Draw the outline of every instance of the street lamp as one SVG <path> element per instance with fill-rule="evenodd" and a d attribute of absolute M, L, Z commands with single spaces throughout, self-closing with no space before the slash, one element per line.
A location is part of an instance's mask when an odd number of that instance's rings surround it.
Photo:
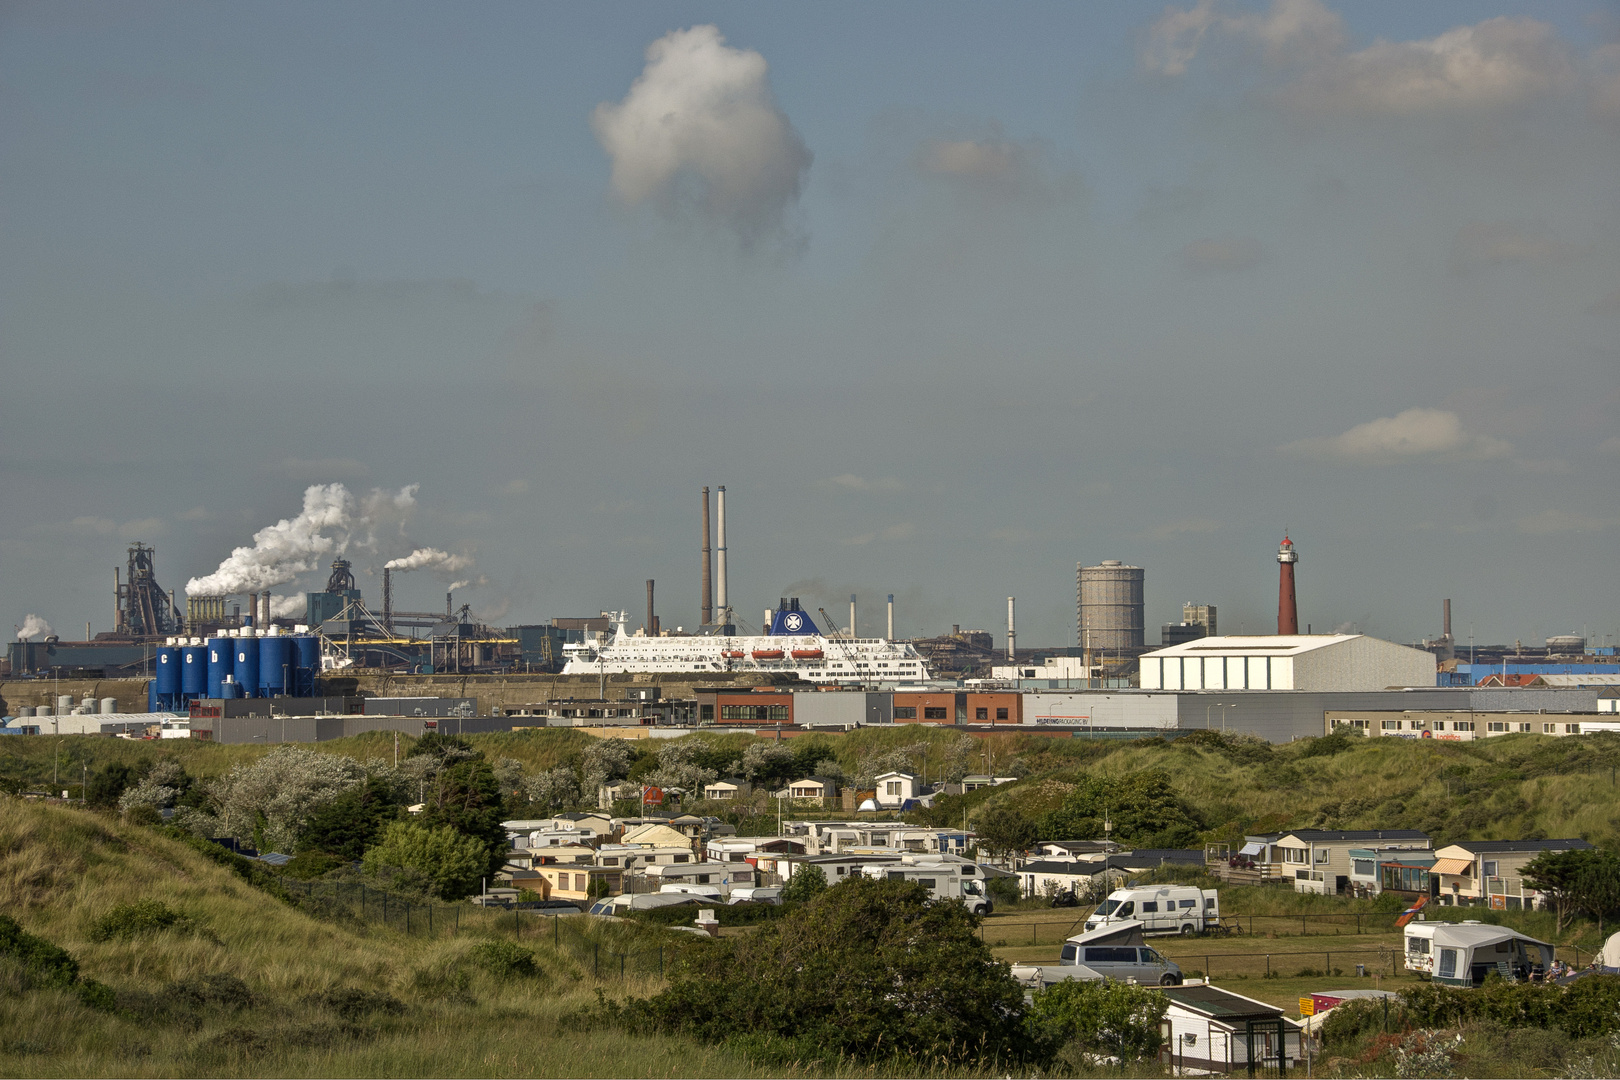
<path fill-rule="evenodd" d="M 1223 712 L 1223 725 L 1222 730 L 1223 734 L 1226 733 L 1227 727 L 1227 710 L 1237 708 L 1236 704 L 1231 704 L 1229 703 L 1221 705 Z"/>

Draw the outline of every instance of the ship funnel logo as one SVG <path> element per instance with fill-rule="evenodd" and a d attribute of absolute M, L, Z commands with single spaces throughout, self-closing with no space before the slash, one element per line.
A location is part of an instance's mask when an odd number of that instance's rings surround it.
<path fill-rule="evenodd" d="M 786 615 L 783 621 L 786 629 L 793 632 L 797 632 L 803 628 L 804 622 L 803 616 L 800 613 L 794 612 Z"/>

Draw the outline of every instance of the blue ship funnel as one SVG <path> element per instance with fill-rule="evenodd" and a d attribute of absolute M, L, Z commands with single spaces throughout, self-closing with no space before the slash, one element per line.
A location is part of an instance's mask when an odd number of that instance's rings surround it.
<path fill-rule="evenodd" d="M 807 636 L 819 635 L 820 631 L 807 613 L 801 609 L 799 598 L 781 598 L 770 629 L 770 635 Z"/>

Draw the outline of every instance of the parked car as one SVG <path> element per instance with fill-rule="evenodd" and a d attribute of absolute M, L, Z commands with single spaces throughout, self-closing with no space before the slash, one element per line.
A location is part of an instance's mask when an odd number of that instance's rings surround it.
<path fill-rule="evenodd" d="M 1048 986 L 1060 981 L 1111 979 L 1116 981 L 1165 986 L 1180 985 L 1184 976 L 1178 965 L 1164 957 L 1144 942 L 1142 923 L 1124 919 L 1068 939 L 1062 947 L 1058 965 L 1013 965 L 1011 973 L 1028 987 Z"/>

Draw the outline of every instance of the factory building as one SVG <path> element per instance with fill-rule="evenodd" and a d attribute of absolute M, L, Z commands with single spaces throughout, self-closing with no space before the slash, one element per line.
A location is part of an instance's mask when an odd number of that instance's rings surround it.
<path fill-rule="evenodd" d="M 1202 638 L 1144 654 L 1140 660 L 1140 685 L 1143 690 L 1248 690 L 1342 692 L 1382 690 L 1393 687 L 1434 687 L 1436 666 L 1432 653 L 1363 635 L 1337 634 L 1327 635 L 1230 636 Z"/>
<path fill-rule="evenodd" d="M 1114 560 L 1106 560 L 1095 566 L 1077 565 L 1077 642 L 1082 648 L 1102 652 L 1122 652 L 1141 649 L 1145 644 L 1144 569 Z"/>

